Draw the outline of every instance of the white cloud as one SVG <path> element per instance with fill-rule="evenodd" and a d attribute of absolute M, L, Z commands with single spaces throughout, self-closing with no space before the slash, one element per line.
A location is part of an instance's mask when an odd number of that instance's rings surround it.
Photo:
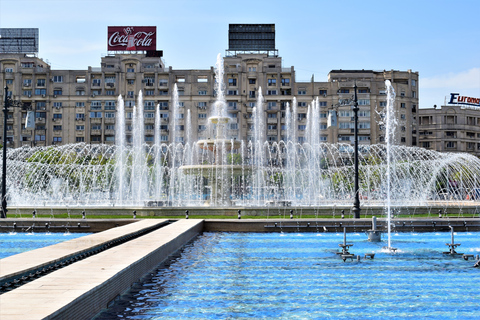
<path fill-rule="evenodd" d="M 433 88 L 438 88 L 457 89 L 455 90 L 464 89 L 480 89 L 480 68 L 472 68 L 472 69 L 458 73 L 452 73 L 430 77 L 420 79 L 420 86 L 422 89 Z"/>

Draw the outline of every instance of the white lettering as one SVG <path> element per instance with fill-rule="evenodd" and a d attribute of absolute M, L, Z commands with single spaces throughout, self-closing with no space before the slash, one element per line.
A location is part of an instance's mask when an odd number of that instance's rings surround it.
<path fill-rule="evenodd" d="M 135 46 L 142 47 L 147 47 L 151 45 L 153 40 L 154 39 L 152 39 L 155 34 L 155 32 L 145 32 L 141 31 L 134 34 L 134 42 Z M 118 31 L 114 33 L 113 33 L 108 40 L 108 45 L 109 47 L 120 46 L 127 46 L 128 39 L 128 35 L 121 35 Z"/>

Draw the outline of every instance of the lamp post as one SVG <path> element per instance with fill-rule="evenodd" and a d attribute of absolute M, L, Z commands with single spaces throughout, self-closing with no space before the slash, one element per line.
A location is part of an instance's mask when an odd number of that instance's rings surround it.
<path fill-rule="evenodd" d="M 354 114 L 354 190 L 354 198 L 353 211 L 355 220 L 360 218 L 360 214 L 361 208 L 360 210 L 359 189 L 359 180 L 358 157 L 358 109 L 357 86 L 355 81 L 354 88 L 354 104 L 353 108 Z"/>
<path fill-rule="evenodd" d="M 6 175 L 7 165 L 6 161 L 7 153 L 7 122 L 9 107 L 18 107 L 25 108 L 24 104 L 19 101 L 13 101 L 8 95 L 8 88 L 9 87 L 5 86 L 4 91 L 4 110 L 3 108 L 4 116 L 3 136 L 2 165 L 2 188 L 1 203 L 1 207 L 0 218 L 7 218 L 7 210 L 6 189 Z"/>

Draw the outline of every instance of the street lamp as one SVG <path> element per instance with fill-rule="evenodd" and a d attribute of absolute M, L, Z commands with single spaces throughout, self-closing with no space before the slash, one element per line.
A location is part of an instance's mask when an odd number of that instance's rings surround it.
<path fill-rule="evenodd" d="M 16 107 L 27 108 L 23 103 L 19 101 L 15 101 L 10 97 L 8 95 L 8 88 L 9 87 L 5 86 L 4 91 L 4 110 L 3 108 L 4 116 L 3 139 L 3 146 L 2 169 L 2 188 L 1 203 L 1 207 L 0 218 L 6 218 L 7 216 L 6 184 L 6 171 L 7 167 L 6 162 L 7 152 L 7 122 L 9 107 Z"/>
<path fill-rule="evenodd" d="M 355 81 L 354 88 L 354 104 L 353 108 L 354 114 L 354 187 L 355 191 L 353 208 L 354 218 L 359 220 L 360 214 L 361 208 L 360 210 L 359 189 L 359 180 L 358 157 L 358 109 L 357 86 Z"/>
<path fill-rule="evenodd" d="M 355 81 L 354 88 L 354 93 L 353 100 L 349 99 L 343 99 L 339 101 L 339 103 L 332 107 L 337 108 L 341 106 L 353 105 L 354 117 L 354 202 L 352 211 L 353 211 L 355 220 L 360 218 L 360 214 L 361 208 L 360 210 L 359 189 L 359 180 L 358 157 L 358 113 L 359 109 L 358 107 L 357 90 L 357 86 Z"/>

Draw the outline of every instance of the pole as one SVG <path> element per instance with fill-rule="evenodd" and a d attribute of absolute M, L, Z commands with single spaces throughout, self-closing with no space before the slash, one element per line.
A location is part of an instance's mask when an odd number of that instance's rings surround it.
<path fill-rule="evenodd" d="M 4 116 L 3 139 L 3 143 L 2 174 L 2 194 L 1 209 L 0 218 L 6 218 L 7 215 L 6 186 L 6 168 L 7 142 L 6 138 L 7 132 L 7 128 L 8 106 L 8 98 L 7 96 L 8 92 L 8 88 L 9 87 L 5 86 L 4 97 L 4 110 L 3 108 Z"/>
<path fill-rule="evenodd" d="M 360 210 L 359 189 L 359 179 L 358 156 L 358 111 L 357 88 L 356 82 L 355 81 L 354 90 L 354 109 L 353 107 L 354 115 L 354 172 L 355 170 L 354 177 L 354 191 L 355 193 L 353 209 L 354 216 L 355 220 L 360 218 L 360 214 L 361 208 Z"/>

